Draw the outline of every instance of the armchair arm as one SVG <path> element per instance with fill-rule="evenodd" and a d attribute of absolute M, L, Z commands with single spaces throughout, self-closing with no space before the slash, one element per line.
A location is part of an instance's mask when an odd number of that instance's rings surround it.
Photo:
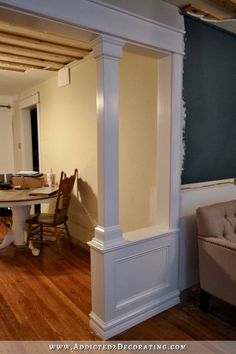
<path fill-rule="evenodd" d="M 231 241 L 229 241 L 225 239 L 221 239 L 217 237 L 206 237 L 198 236 L 198 239 L 204 242 L 216 245 L 223 247 L 224 247 L 231 250 L 236 251 L 236 243 Z"/>
<path fill-rule="evenodd" d="M 221 299 L 234 305 L 236 305 L 236 271 L 235 273 L 236 265 L 236 244 L 232 242 L 214 237 L 204 237 L 198 236 L 199 256 L 200 282 L 201 288 Z"/>

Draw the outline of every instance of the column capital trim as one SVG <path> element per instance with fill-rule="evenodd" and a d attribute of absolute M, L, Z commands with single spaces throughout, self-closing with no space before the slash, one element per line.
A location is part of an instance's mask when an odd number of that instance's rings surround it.
<path fill-rule="evenodd" d="M 102 35 L 92 40 L 91 45 L 93 49 L 93 55 L 96 60 L 98 60 L 102 58 L 107 58 L 113 60 L 120 60 L 120 59 L 122 55 L 122 49 L 125 43 L 125 41 L 116 38 L 111 36 L 106 35 Z"/>

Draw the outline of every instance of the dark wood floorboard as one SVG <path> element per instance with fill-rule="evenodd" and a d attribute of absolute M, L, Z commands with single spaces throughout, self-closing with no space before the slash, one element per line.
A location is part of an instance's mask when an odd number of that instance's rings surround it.
<path fill-rule="evenodd" d="M 181 302 L 172 308 L 118 335 L 113 338 L 115 340 L 158 340 L 156 341 L 165 340 L 163 341 L 173 340 L 206 341 L 210 340 L 212 341 L 223 340 L 227 341 L 232 340 L 236 340 L 236 308 L 217 299 L 212 297 L 209 310 L 208 312 L 202 312 L 199 308 L 199 288 L 197 286 L 184 291 L 181 295 Z"/>
<path fill-rule="evenodd" d="M 63 255 L 59 254 L 55 245 L 45 246 L 41 255 L 37 258 L 31 255 L 27 258 L 23 250 L 16 249 L 13 245 L 0 251 L 0 340 L 57 340 L 94 341 L 100 339 L 89 329 L 89 314 L 91 310 L 90 260 L 89 253 L 78 246 L 71 250 L 65 241 L 63 248 Z M 213 298 L 208 312 L 199 311 L 199 289 L 196 287 L 183 292 L 180 304 L 110 339 L 119 341 L 134 340 L 165 340 L 236 340 L 236 308 Z"/>

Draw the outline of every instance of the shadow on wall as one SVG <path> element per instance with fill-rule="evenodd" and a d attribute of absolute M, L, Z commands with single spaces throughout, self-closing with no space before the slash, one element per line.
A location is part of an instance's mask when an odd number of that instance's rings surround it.
<path fill-rule="evenodd" d="M 97 224 L 97 197 L 88 183 L 81 178 L 79 178 L 77 183 L 78 189 L 78 193 L 72 195 L 70 206 L 69 215 L 69 228 L 71 233 L 73 237 L 83 243 L 90 241 L 94 236 L 94 230 Z"/>

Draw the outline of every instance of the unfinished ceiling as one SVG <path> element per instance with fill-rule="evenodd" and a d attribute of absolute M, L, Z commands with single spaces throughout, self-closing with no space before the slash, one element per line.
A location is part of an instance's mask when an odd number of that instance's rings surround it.
<path fill-rule="evenodd" d="M 96 34 L 76 27 L 20 12 L 16 10 L 6 8 L 0 5 L 0 99 L 4 96 L 14 96 L 48 79 L 56 76 L 59 69 L 66 65 L 70 67 L 75 65 L 91 51 L 91 42 L 96 36 Z"/>
<path fill-rule="evenodd" d="M 57 71 L 66 65 L 76 60 L 81 60 L 85 56 L 89 54 L 91 50 L 88 45 L 88 43 L 69 38 L 66 38 L 45 32 L 38 31 L 31 28 L 23 27 L 1 21 L 0 22 L 0 70 L 7 70 L 20 72 L 24 72 L 30 69 L 35 69 Z"/>
<path fill-rule="evenodd" d="M 15 95 L 23 90 L 48 78 L 55 74 L 62 67 L 82 59 L 91 52 L 90 42 L 96 37 L 96 34 L 75 27 L 30 15 L 23 14 L 14 10 L 10 10 L 0 6 L 0 95 Z M 236 34 L 236 20 L 232 20 L 236 15 L 236 0 L 209 0 L 205 1 L 201 0 L 163 0 L 173 5 L 178 6 L 183 11 L 193 11 L 197 17 L 198 11 L 204 11 L 208 17 L 214 18 L 214 25 L 218 26 Z M 188 5 L 192 6 L 192 10 L 186 8 L 182 8 Z"/>
<path fill-rule="evenodd" d="M 199 18 L 204 21 L 210 22 L 224 28 L 236 33 L 236 0 L 204 0 L 206 1 L 200 0 L 195 1 L 187 0 L 165 0 L 165 1 L 178 7 L 182 13 L 186 13 Z M 223 25 L 227 23 L 231 23 L 228 27 Z"/>
<path fill-rule="evenodd" d="M 58 35 L 29 27 L 22 26 L 12 23 L 0 20 L 0 70 L 4 70 L 20 72 L 24 72 L 30 69 L 35 69 L 57 71 L 66 65 L 76 60 L 80 60 L 91 51 L 88 42 L 70 38 L 62 37 Z M 179 7 L 182 12 L 187 13 L 200 18 L 205 21 L 212 21 L 217 23 L 223 21 L 231 21 L 236 18 L 236 0 L 196 0 L 167 0 L 165 1 Z M 233 24 L 236 26 L 236 22 Z"/>
<path fill-rule="evenodd" d="M 222 0 L 213 0 L 210 2 L 205 2 L 199 1 L 193 2 L 181 8 L 183 12 L 185 12 L 203 19 L 204 20 L 212 21 L 216 21 L 234 19 L 236 16 L 236 0 L 230 0 L 226 1 Z"/>

